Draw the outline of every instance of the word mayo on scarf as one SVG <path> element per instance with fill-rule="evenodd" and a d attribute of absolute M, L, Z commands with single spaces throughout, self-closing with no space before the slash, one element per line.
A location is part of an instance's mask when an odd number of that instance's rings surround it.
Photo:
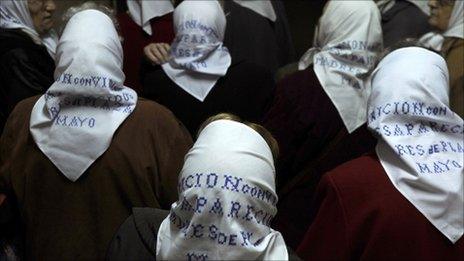
<path fill-rule="evenodd" d="M 171 60 L 161 66 L 170 79 L 176 83 L 182 89 L 200 101 L 204 101 L 208 94 L 212 90 L 219 78 L 225 75 L 231 64 L 231 57 L 227 48 L 223 46 L 223 42 L 226 24 L 226 19 L 223 11 L 220 5 L 217 1 L 184 1 L 174 10 L 174 24 L 176 36 L 171 47 Z"/>
<path fill-rule="evenodd" d="M 372 84 L 373 88 L 369 104 L 368 126 L 380 137 L 376 150 L 381 163 L 394 186 L 443 234 L 454 243 L 461 237 L 464 231 L 464 201 L 463 197 L 464 173 L 464 148 L 463 144 L 464 136 L 464 122 L 459 116 L 449 109 L 448 82 L 448 72 L 445 60 L 437 54 L 422 48 L 414 47 L 398 49 L 385 57 L 374 72 Z M 414 68 L 413 72 L 404 73 L 404 68 Z"/>
<path fill-rule="evenodd" d="M 288 260 L 288 254 L 282 235 L 270 228 L 270 224 L 276 213 L 277 196 L 275 190 L 275 171 L 272 153 L 267 143 L 256 131 L 241 123 L 227 120 L 219 120 L 211 123 L 204 128 L 193 147 L 188 153 L 178 182 L 179 200 L 171 206 L 170 214 L 162 223 L 158 233 L 157 248 L 157 259 L 162 260 Z"/>
<path fill-rule="evenodd" d="M 382 49 L 382 41 L 381 18 L 377 6 L 371 1 L 350 1 L 329 1 L 316 29 L 314 47 L 308 50 L 299 61 L 299 69 L 304 70 L 313 64 L 315 72 L 323 88 L 337 109 L 347 129 L 350 133 L 366 122 L 366 104 L 370 91 L 369 86 L 364 83 L 362 76 L 367 73 L 373 68 L 377 55 Z"/>
<path fill-rule="evenodd" d="M 46 47 L 48 52 L 53 59 L 55 59 L 55 56 L 58 39 L 58 35 L 56 33 L 53 29 L 47 33 L 43 35 L 39 35 L 35 29 L 28 7 L 28 3 L 27 0 L 0 0 L 0 28 L 13 29 L 20 29 L 31 37 L 33 41 L 37 44 L 42 44 Z"/>
<path fill-rule="evenodd" d="M 134 111 L 137 100 L 137 94 L 130 88 L 123 86 L 124 76 L 122 70 L 123 52 L 118 36 L 111 19 L 107 15 L 95 10 L 87 10 L 75 14 L 68 22 L 59 43 L 57 50 L 57 67 L 55 71 L 55 82 L 43 96 L 36 103 L 31 114 L 30 127 L 31 134 L 40 149 L 69 180 L 76 181 L 96 159 L 102 155 L 108 148 L 115 132 L 122 123 Z"/>

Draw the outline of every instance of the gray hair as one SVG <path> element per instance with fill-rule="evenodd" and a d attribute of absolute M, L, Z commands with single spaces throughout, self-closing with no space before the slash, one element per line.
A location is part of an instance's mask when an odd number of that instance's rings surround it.
<path fill-rule="evenodd" d="M 89 10 L 96 10 L 101 12 L 105 14 L 112 20 L 113 24 L 118 32 L 119 32 L 119 26 L 118 22 L 116 18 L 116 14 L 115 10 L 108 6 L 104 4 L 91 1 L 89 1 L 80 5 L 71 7 L 65 12 L 62 18 L 63 24 L 63 28 L 60 30 L 63 31 L 68 21 L 76 14 L 82 11 Z"/>

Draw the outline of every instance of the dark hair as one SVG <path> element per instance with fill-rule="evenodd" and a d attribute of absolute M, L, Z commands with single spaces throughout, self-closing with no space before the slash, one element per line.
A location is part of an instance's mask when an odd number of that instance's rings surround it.
<path fill-rule="evenodd" d="M 244 121 L 239 117 L 233 114 L 227 113 L 221 113 L 210 117 L 201 124 L 197 133 L 197 138 L 202 130 L 209 124 L 215 121 L 220 120 L 229 120 L 238 122 L 246 125 L 254 130 L 260 134 L 266 142 L 270 148 L 273 156 L 274 161 L 276 161 L 279 155 L 279 148 L 278 143 L 269 131 L 264 127 L 258 124 Z"/>

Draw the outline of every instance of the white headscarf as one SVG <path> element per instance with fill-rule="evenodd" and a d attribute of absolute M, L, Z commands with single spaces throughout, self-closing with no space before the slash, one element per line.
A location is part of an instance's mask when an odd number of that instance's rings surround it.
<path fill-rule="evenodd" d="M 273 22 L 275 22 L 277 18 L 274 8 L 271 2 L 271 0 L 234 0 L 236 3 L 255 12 L 260 15 L 272 21 Z"/>
<path fill-rule="evenodd" d="M 31 133 L 36 143 L 41 150 L 69 180 L 76 181 L 94 161 L 106 151 L 110 144 L 114 133 L 135 108 L 137 100 L 137 94 L 131 89 L 123 86 L 125 76 L 122 70 L 123 54 L 122 47 L 112 21 L 107 15 L 95 10 L 85 10 L 74 15 L 67 24 L 59 43 L 57 50 L 57 66 L 55 72 L 55 82 L 43 96 L 36 103 L 31 113 L 30 128 Z"/>
<path fill-rule="evenodd" d="M 255 131 L 242 123 L 226 120 L 218 120 L 207 125 L 198 138 L 193 147 L 186 156 L 184 165 L 180 175 L 178 184 L 179 200 L 171 206 L 170 214 L 161 224 L 158 234 L 156 255 L 158 260 L 288 260 L 288 255 L 284 239 L 280 233 L 271 229 L 269 225 L 277 211 L 276 207 L 277 197 L 275 190 L 275 171 L 272 152 L 264 139 Z"/>
<path fill-rule="evenodd" d="M 36 31 L 28 8 L 27 0 L 0 0 L 0 27 L 7 29 L 20 29 L 29 35 L 35 43 L 42 44 L 46 47 L 49 54 L 54 60 L 58 39 L 58 37 L 55 31 L 51 30 L 47 33 L 43 35 L 39 35 Z"/>
<path fill-rule="evenodd" d="M 463 141 L 464 121 L 449 109 L 449 102 L 448 71 L 445 60 L 437 54 L 422 48 L 413 47 L 396 50 L 384 58 L 372 75 L 372 94 L 369 101 L 368 127 L 379 136 L 376 151 L 382 165 L 391 181 L 398 191 L 409 201 L 443 234 L 454 243 L 461 237 L 464 231 L 464 183 L 463 160 L 464 150 Z M 404 68 L 415 68 L 406 72 Z"/>
<path fill-rule="evenodd" d="M 347 129 L 350 133 L 366 122 L 366 105 L 370 90 L 359 77 L 368 72 L 374 65 L 377 54 L 381 51 L 383 43 L 380 12 L 373 1 L 345 1 L 329 1 L 329 2 L 316 30 L 314 47 L 308 50 L 299 61 L 299 69 L 304 70 L 314 63 L 314 70 L 323 88 L 337 109 Z"/>
<path fill-rule="evenodd" d="M 152 29 L 150 24 L 150 20 L 156 17 L 160 17 L 173 11 L 174 9 L 173 5 L 170 0 L 127 0 L 127 4 L 130 15 L 134 22 L 143 28 L 143 29 L 147 34 L 152 35 Z"/>
<path fill-rule="evenodd" d="M 432 32 L 428 33 L 421 37 L 419 41 L 427 47 L 432 48 L 437 51 L 441 51 L 444 43 L 445 37 L 453 37 L 457 38 L 464 39 L 464 1 L 459 0 L 454 2 L 454 6 L 451 14 L 447 30 L 441 34 L 436 32 Z"/>
<path fill-rule="evenodd" d="M 223 11 L 220 5 L 217 1 L 199 1 L 195 0 L 189 1 L 185 0 L 174 10 L 174 26 L 176 36 L 171 47 L 171 60 L 167 63 L 163 64 L 162 67 L 166 74 L 180 87 L 198 100 L 203 101 L 212 89 L 220 77 L 224 76 L 231 64 L 231 57 L 227 48 L 223 45 L 223 41 L 226 24 L 226 19 Z"/>

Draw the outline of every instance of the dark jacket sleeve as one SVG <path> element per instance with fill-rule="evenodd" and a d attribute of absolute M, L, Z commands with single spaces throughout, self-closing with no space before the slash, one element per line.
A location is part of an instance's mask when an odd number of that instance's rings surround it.
<path fill-rule="evenodd" d="M 7 118 L 18 102 L 26 98 L 41 94 L 43 94 L 50 86 L 53 82 L 53 70 L 52 66 L 47 66 L 39 68 L 37 61 L 31 61 L 32 58 L 39 59 L 43 57 L 30 53 L 33 52 L 26 49 L 16 48 L 2 55 L 0 59 L 0 80 L 2 84 L 0 88 L 0 100 L 2 104 L 0 104 L 0 133 Z"/>
<path fill-rule="evenodd" d="M 349 246 L 347 236 L 347 228 L 345 211 L 336 185 L 328 173 L 321 181 L 314 202 L 314 209 L 317 210 L 312 224 L 306 233 L 305 238 L 299 246 L 296 253 L 305 260 L 349 260 Z"/>
<path fill-rule="evenodd" d="M 108 249 L 106 259 L 111 260 L 156 260 L 156 250 L 157 232 L 163 220 L 168 216 L 169 212 L 164 210 L 149 208 L 134 208 L 133 213 L 121 226 L 116 233 L 111 242 Z"/>

